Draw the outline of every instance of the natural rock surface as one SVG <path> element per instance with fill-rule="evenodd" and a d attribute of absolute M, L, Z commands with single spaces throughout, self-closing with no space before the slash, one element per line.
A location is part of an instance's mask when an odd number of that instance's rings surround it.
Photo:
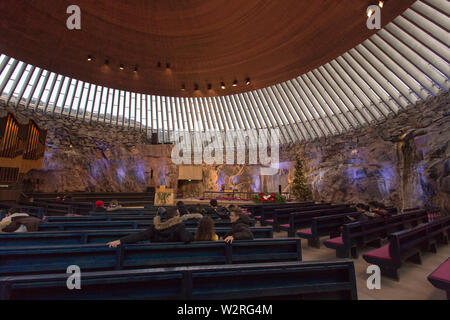
<path fill-rule="evenodd" d="M 276 192 L 281 184 L 283 191 L 289 191 L 289 185 L 293 178 L 294 161 L 297 153 L 304 161 L 307 177 L 312 186 L 315 199 L 334 202 L 365 202 L 376 200 L 401 208 L 414 207 L 441 207 L 445 213 L 450 212 L 450 162 L 449 157 L 450 123 L 449 92 L 414 106 L 375 125 L 365 127 L 342 135 L 282 148 L 280 154 L 280 169 L 278 175 L 267 177 L 260 176 L 258 165 L 203 165 L 203 181 L 183 184 L 178 191 L 187 195 L 200 196 L 205 191 L 236 190 L 244 192 L 266 191 Z M 149 186 L 164 185 L 177 187 L 178 170 L 171 160 L 171 145 L 151 145 L 144 133 L 137 130 L 114 127 L 47 115 L 22 109 L 11 109 L 16 115 L 36 119 L 40 125 L 49 129 L 43 169 L 30 172 L 24 177 L 33 190 L 44 192 L 85 191 L 143 191 Z M 1 104 L 0 111 L 4 113 L 7 108 Z"/>

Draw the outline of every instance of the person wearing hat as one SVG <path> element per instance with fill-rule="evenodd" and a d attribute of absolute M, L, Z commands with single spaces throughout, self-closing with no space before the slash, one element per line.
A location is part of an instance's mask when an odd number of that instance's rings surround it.
<path fill-rule="evenodd" d="M 99 200 L 95 202 L 96 209 L 95 207 L 94 212 L 106 212 L 107 210 L 104 206 L 104 202 L 100 200 Z"/>

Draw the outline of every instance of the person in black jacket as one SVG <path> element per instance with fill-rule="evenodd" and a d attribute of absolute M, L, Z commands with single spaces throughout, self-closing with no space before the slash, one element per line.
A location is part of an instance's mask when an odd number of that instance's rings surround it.
<path fill-rule="evenodd" d="M 224 241 L 231 244 L 235 240 L 253 240 L 254 238 L 253 234 L 250 229 L 250 218 L 239 210 L 236 209 L 231 211 L 230 216 L 230 220 L 232 224 L 232 230 L 224 235 Z"/>
<path fill-rule="evenodd" d="M 166 212 L 167 221 L 162 222 L 160 216 L 156 216 L 153 221 L 153 225 L 149 228 L 141 232 L 123 237 L 118 240 L 110 242 L 106 245 L 110 247 L 114 248 L 121 244 L 129 244 L 147 240 L 154 242 L 179 242 L 188 243 L 193 240 L 193 235 L 188 231 L 183 223 L 183 221 L 194 218 L 199 219 L 203 217 L 199 214 L 188 214 L 181 217 L 177 208 L 169 208 Z"/>
<path fill-rule="evenodd" d="M 205 210 L 205 215 L 206 215 L 213 219 L 217 219 L 228 218 L 226 217 L 222 217 L 218 212 L 218 204 L 217 200 L 213 199 L 209 201 L 211 202 L 210 203 L 209 205 Z"/>
<path fill-rule="evenodd" d="M 182 216 L 186 214 L 189 214 L 189 212 L 185 206 L 184 202 L 182 201 L 178 201 L 176 205 L 177 205 L 177 208 L 180 213 L 180 216 Z"/>

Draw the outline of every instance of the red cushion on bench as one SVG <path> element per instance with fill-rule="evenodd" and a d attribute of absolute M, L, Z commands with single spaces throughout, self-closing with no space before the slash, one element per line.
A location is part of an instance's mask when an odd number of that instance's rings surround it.
<path fill-rule="evenodd" d="M 332 238 L 330 239 L 324 241 L 327 242 L 335 244 L 344 245 L 342 236 L 338 237 Z"/>
<path fill-rule="evenodd" d="M 392 260 L 392 258 L 390 254 L 389 244 L 386 245 L 381 247 L 377 249 L 365 253 L 366 256 L 374 257 L 380 259 L 388 260 Z"/>
<path fill-rule="evenodd" d="M 291 227 L 290 226 L 289 224 L 283 224 L 281 225 L 280 226 L 280 227 L 287 228 Z"/>
<path fill-rule="evenodd" d="M 430 276 L 430 277 L 446 281 L 450 282 L 450 257 L 449 259 L 438 267 Z"/>
<path fill-rule="evenodd" d="M 265 220 L 265 222 L 273 223 L 275 221 L 272 219 L 269 219 Z"/>
<path fill-rule="evenodd" d="M 312 232 L 311 228 L 307 229 L 301 230 L 297 233 L 300 234 L 312 235 Z"/>

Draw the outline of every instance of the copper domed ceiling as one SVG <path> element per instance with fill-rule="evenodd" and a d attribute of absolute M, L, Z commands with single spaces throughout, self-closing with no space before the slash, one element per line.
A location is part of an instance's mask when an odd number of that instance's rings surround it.
<path fill-rule="evenodd" d="M 108 0 L 48 1 L 22 1 L 0 0 L 0 52 L 35 66 L 78 80 L 116 89 L 146 94 L 169 96 L 214 96 L 235 94 L 268 87 L 294 78 L 310 71 L 336 58 L 373 35 L 377 30 L 367 30 L 365 13 L 368 6 L 379 1 L 355 0 L 183 0 L 139 0 L 117 1 Z M 386 25 L 410 6 L 414 0 L 389 0 L 382 11 L 382 26 Z M 77 4 L 81 9 L 81 30 L 67 30 L 66 21 L 70 15 L 66 13 L 67 6 Z M 94 59 L 90 62 L 86 61 L 89 55 Z M 220 89 L 222 81 L 227 89 Z M 248 77 L 251 81 L 250 85 L 245 84 Z M 236 79 L 238 86 L 231 86 Z M 186 91 L 180 91 L 184 83 Z M 199 90 L 193 90 L 196 84 Z"/>

